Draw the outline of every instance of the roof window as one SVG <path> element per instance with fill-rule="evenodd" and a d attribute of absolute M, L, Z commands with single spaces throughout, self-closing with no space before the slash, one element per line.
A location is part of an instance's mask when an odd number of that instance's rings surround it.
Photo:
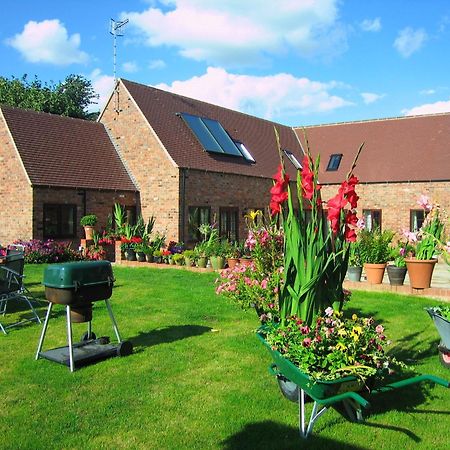
<path fill-rule="evenodd" d="M 185 113 L 178 113 L 194 134 L 206 152 L 238 157 L 242 157 L 251 162 L 255 162 L 255 160 L 242 143 L 233 141 L 233 140 L 218 121 L 207 118 L 203 118 Z"/>
<path fill-rule="evenodd" d="M 332 154 L 330 157 L 326 170 L 327 171 L 337 171 L 340 165 L 341 160 L 343 155 L 341 154 Z"/>
<path fill-rule="evenodd" d="M 301 170 L 302 169 L 302 165 L 301 164 L 296 157 L 292 152 L 286 149 L 283 149 L 283 152 L 289 160 L 297 170 Z"/>

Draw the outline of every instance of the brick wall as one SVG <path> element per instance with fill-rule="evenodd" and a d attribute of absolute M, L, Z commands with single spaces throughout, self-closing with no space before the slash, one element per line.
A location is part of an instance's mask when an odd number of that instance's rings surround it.
<path fill-rule="evenodd" d="M 188 232 L 188 206 L 211 206 L 211 220 L 215 217 L 218 221 L 220 207 L 235 207 L 239 208 L 239 239 L 245 239 L 247 232 L 245 225 L 244 215 L 247 214 L 249 209 L 266 209 L 269 204 L 270 198 L 269 190 L 272 185 L 272 181 L 268 179 L 257 177 L 248 177 L 231 174 L 226 174 L 193 170 L 186 170 L 185 196 L 184 233 L 185 240 L 187 240 Z"/>
<path fill-rule="evenodd" d="M 105 126 L 122 159 L 138 186 L 140 193 L 140 211 L 146 222 L 151 215 L 155 216 L 156 221 L 154 230 L 166 234 L 168 239 L 179 240 L 179 171 L 171 161 L 155 136 L 141 112 L 129 97 L 123 85 L 119 84 L 119 114 L 115 110 L 115 97 L 112 97 L 100 120 Z"/>
<path fill-rule="evenodd" d="M 434 203 L 439 203 L 446 212 L 450 214 L 450 182 L 446 182 L 385 183 L 375 184 L 361 184 L 357 186 L 357 192 L 360 197 L 358 204 L 358 215 L 360 216 L 363 209 L 380 209 L 382 212 L 382 228 L 400 232 L 404 227 L 409 229 L 410 221 L 410 210 L 415 209 L 422 209 L 417 204 L 417 200 L 422 193 L 430 197 Z M 338 186 L 323 186 L 322 193 L 324 199 L 328 199 L 336 194 Z"/>
<path fill-rule="evenodd" d="M 16 239 L 26 239 L 32 235 L 32 189 L 13 142 L 8 131 L 4 118 L 0 110 L 0 198 L 2 204 L 0 218 L 0 245 L 6 245 L 12 242 Z"/>
<path fill-rule="evenodd" d="M 78 247 L 81 238 L 84 238 L 84 229 L 79 224 L 80 219 L 84 214 L 84 199 L 83 192 L 86 192 L 86 210 L 87 214 L 94 214 L 98 217 L 98 222 L 95 228 L 98 232 L 106 226 L 108 214 L 112 214 L 114 204 L 118 203 L 123 205 L 132 206 L 136 205 L 137 201 L 135 193 L 131 192 L 88 190 L 87 191 L 72 189 L 35 187 L 33 195 L 34 203 L 33 226 L 33 237 L 37 239 L 43 239 L 43 216 L 44 204 L 71 204 L 76 205 L 76 237 L 73 239 L 64 239 L 64 241 L 72 240 L 74 248 Z"/>

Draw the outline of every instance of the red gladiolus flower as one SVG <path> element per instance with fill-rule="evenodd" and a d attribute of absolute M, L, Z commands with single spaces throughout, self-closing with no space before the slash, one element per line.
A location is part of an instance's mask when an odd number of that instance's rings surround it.
<path fill-rule="evenodd" d="M 289 175 L 283 173 L 283 169 L 281 165 L 278 168 L 278 172 L 272 177 L 276 182 L 270 190 L 271 195 L 272 194 L 270 203 L 271 215 L 273 216 L 281 212 L 281 204 L 288 199 L 288 195 L 287 188 L 289 181 Z"/>
<path fill-rule="evenodd" d="M 301 171 L 301 186 L 302 184 L 303 197 L 309 200 L 313 199 L 314 189 L 314 173 L 311 171 L 309 158 L 306 154 L 303 159 L 302 164 L 303 169 Z M 316 190 L 320 190 L 321 186 L 317 184 Z"/>
<path fill-rule="evenodd" d="M 340 217 L 341 211 L 347 202 L 343 195 L 342 189 L 340 187 L 338 194 L 327 202 L 328 212 L 328 220 L 330 221 L 330 225 L 333 232 L 335 234 L 338 232 L 339 228 Z"/>

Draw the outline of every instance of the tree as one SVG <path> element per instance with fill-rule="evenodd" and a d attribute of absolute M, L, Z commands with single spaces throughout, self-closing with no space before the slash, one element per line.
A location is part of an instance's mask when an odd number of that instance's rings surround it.
<path fill-rule="evenodd" d="M 88 112 L 87 108 L 91 105 L 97 103 L 98 96 L 95 92 L 90 81 L 80 75 L 70 74 L 64 81 L 57 84 L 42 82 L 35 76 L 34 81 L 29 81 L 26 74 L 20 79 L 13 77 L 9 79 L 0 76 L 0 103 L 11 106 L 56 114 L 66 116 L 94 120 L 98 117 L 98 113 Z"/>

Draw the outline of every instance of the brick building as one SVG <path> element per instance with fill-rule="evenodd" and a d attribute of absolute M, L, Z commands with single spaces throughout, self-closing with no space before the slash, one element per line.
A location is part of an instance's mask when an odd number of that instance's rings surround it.
<path fill-rule="evenodd" d="M 116 201 L 126 206 L 132 215 L 141 213 L 146 221 L 153 214 L 156 218 L 155 229 L 166 234 L 168 238 L 189 243 L 198 239 L 197 225 L 205 221 L 216 221 L 222 236 L 237 239 L 245 238 L 245 214 L 251 209 L 264 209 L 268 204 L 271 179 L 279 163 L 279 154 L 274 132 L 277 127 L 287 170 L 295 180 L 295 165 L 302 159 L 303 129 L 285 126 L 210 104 L 121 79 L 96 123 L 3 107 L 0 119 L 0 158 L 3 164 L 0 187 L 5 210 L 0 219 L 0 243 L 17 239 L 53 237 L 76 240 L 83 236 L 78 223 L 84 212 L 97 214 L 102 226 Z M 450 212 L 450 172 L 449 168 L 450 114 L 434 115 L 308 127 L 306 131 L 312 152 L 321 154 L 320 175 L 325 200 L 332 196 L 348 171 L 360 143 L 366 142 L 355 172 L 362 182 L 358 190 L 361 210 L 369 224 L 397 230 L 419 226 L 422 217 L 416 201 L 421 193 L 427 194 Z"/>

